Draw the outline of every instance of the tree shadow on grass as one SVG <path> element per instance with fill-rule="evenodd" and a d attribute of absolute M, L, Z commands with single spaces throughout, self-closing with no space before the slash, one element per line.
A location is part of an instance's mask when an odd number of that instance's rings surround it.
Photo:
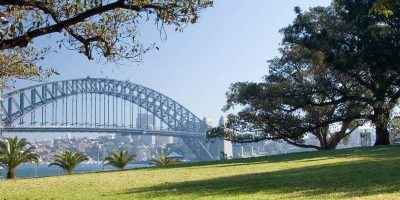
<path fill-rule="evenodd" d="M 331 195 L 336 198 L 363 197 L 380 194 L 388 194 L 400 191 L 400 160 L 397 154 L 386 154 L 387 159 L 380 159 L 378 154 L 372 152 L 371 157 L 354 161 L 295 168 L 269 172 L 238 175 L 204 180 L 180 182 L 165 183 L 160 185 L 127 190 L 113 195 L 132 195 L 139 196 L 143 198 L 158 198 L 166 196 L 185 197 L 227 197 L 241 195 L 249 195 L 257 193 L 264 195 L 270 194 L 281 195 L 290 198 L 302 197 L 319 198 L 323 198 L 323 195 Z"/>

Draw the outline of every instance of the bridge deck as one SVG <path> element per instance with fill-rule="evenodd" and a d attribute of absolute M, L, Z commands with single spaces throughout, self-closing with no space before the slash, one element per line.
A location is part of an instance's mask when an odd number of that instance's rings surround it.
<path fill-rule="evenodd" d="M 168 136 L 183 137 L 205 137 L 205 133 L 182 132 L 178 131 L 164 130 L 138 129 L 124 128 L 107 128 L 101 127 L 97 128 L 89 127 L 5 127 L 1 129 L 4 132 L 55 132 L 53 133 L 62 132 L 80 132 L 85 133 L 83 132 L 100 133 L 115 133 L 122 134 L 145 135 Z"/>

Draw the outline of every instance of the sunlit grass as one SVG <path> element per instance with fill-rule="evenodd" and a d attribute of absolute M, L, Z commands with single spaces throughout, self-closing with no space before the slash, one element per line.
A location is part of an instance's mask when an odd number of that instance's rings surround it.
<path fill-rule="evenodd" d="M 400 199 L 400 145 L 391 147 L 361 148 L 335 151 L 300 153 L 258 158 L 235 160 L 222 162 L 189 164 L 173 168 L 160 169 L 146 169 L 61 176 L 42 178 L 10 180 L 0 180 L 0 199 L 143 199 L 280 199 L 344 199 L 348 198 L 363 199 Z"/>

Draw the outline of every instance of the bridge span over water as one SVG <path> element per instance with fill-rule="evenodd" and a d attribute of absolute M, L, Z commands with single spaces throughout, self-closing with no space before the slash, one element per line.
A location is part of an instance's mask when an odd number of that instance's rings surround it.
<path fill-rule="evenodd" d="M 141 85 L 126 81 L 102 78 L 88 78 L 58 81 L 40 84 L 21 89 L 5 94 L 1 103 L 2 114 L 1 119 L 3 125 L 2 132 L 83 132 L 91 132 L 125 134 L 169 136 L 180 137 L 190 148 L 199 160 L 213 160 L 212 156 L 208 151 L 205 133 L 208 127 L 202 120 L 182 105 L 170 98 L 154 90 Z"/>

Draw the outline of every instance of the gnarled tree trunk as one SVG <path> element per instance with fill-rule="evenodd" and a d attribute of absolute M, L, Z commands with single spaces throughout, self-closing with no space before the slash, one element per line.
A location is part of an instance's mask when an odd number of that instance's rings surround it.
<path fill-rule="evenodd" d="M 339 142 L 336 138 L 332 138 L 330 139 L 324 139 L 322 142 L 320 139 L 320 148 L 321 146 L 320 150 L 322 151 L 323 150 L 332 150 L 336 149 L 337 145 L 338 147 Z"/>
<path fill-rule="evenodd" d="M 379 107 L 379 108 L 374 109 L 374 115 L 372 121 L 372 122 L 375 126 L 376 130 L 376 137 L 375 146 L 380 145 L 390 145 L 389 133 L 388 129 L 388 125 L 390 118 L 390 110 L 382 108 Z"/>
<path fill-rule="evenodd" d="M 336 149 L 339 143 L 335 138 L 334 140 L 330 140 L 328 144 L 325 146 L 325 150 L 332 150 Z"/>
<path fill-rule="evenodd" d="M 351 127 L 351 122 L 343 122 L 341 130 L 336 132 L 330 133 L 329 130 L 329 126 L 325 127 L 325 129 L 321 129 L 314 133 L 315 137 L 316 136 L 320 143 L 320 149 L 318 150 L 332 150 L 336 149 L 338 145 L 343 139 L 343 138 L 352 133 L 352 132 L 356 129 Z M 348 129 L 352 129 L 348 132 L 347 131 Z"/>
<path fill-rule="evenodd" d="M 337 146 L 340 141 L 338 135 L 340 133 L 330 134 L 329 133 L 329 126 L 328 126 L 321 128 L 314 133 L 314 134 L 317 138 L 319 140 L 320 146 L 320 151 L 325 150 L 332 150 L 336 149 Z"/>

